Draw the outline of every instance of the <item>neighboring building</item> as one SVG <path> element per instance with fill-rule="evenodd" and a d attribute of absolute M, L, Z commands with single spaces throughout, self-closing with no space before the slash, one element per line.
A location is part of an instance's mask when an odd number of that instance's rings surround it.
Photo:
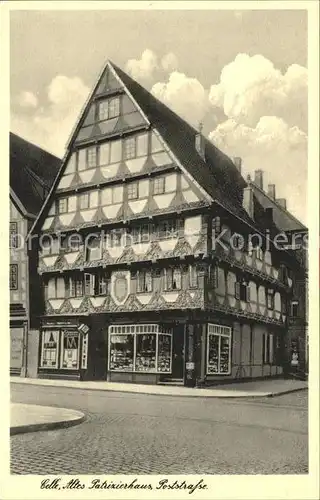
<path fill-rule="evenodd" d="M 288 250 L 295 256 L 295 262 L 293 267 L 287 271 L 289 272 L 288 278 L 292 280 L 292 294 L 288 299 L 287 309 L 288 313 L 287 322 L 287 333 L 285 343 L 285 368 L 288 373 L 294 373 L 303 375 L 308 372 L 308 258 L 307 245 L 308 231 L 306 227 L 289 212 L 287 210 L 286 199 L 276 199 L 276 186 L 273 184 L 268 185 L 267 194 L 263 189 L 263 176 L 261 171 L 257 171 L 254 182 L 248 182 L 254 188 L 254 195 L 262 206 L 269 214 L 279 232 L 283 232 L 288 237 Z"/>
<path fill-rule="evenodd" d="M 26 237 L 40 210 L 61 164 L 61 160 L 10 132 L 10 226 L 9 230 L 10 262 L 10 344 L 11 348 L 10 365 L 11 374 L 26 375 L 27 351 L 27 343 L 29 324 L 29 282 L 33 276 L 37 276 L 36 261 L 29 260 L 26 242 Z"/>
<path fill-rule="evenodd" d="M 91 94 L 71 136 L 60 172 L 33 229 L 43 239 L 39 254 L 39 273 L 42 281 L 43 301 L 34 320 L 39 330 L 39 377 L 57 377 L 150 383 L 210 384 L 225 381 L 283 374 L 287 318 L 287 305 L 293 298 L 292 275 L 298 262 L 292 253 L 267 246 L 266 231 L 278 232 L 271 213 L 258 199 L 253 185 L 242 178 L 240 160 L 232 161 L 211 143 L 116 66 L 108 62 Z M 245 249 L 232 249 L 229 238 L 241 243 L 241 235 L 246 241 Z M 262 249 L 247 238 L 254 233 L 262 239 Z"/>

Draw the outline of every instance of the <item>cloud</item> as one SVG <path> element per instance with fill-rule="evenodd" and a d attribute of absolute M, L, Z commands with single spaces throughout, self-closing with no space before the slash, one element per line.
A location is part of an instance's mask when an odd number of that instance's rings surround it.
<path fill-rule="evenodd" d="M 152 80 L 154 73 L 158 68 L 158 60 L 157 56 L 154 52 L 147 48 L 142 54 L 140 59 L 131 59 L 127 61 L 126 67 L 126 71 L 135 79 L 139 81 L 144 80 Z"/>
<path fill-rule="evenodd" d="M 195 126 L 198 126 L 199 121 L 203 119 L 206 110 L 207 96 L 207 92 L 199 81 L 195 78 L 188 77 L 184 74 L 176 71 L 170 74 L 168 83 L 160 82 L 155 84 L 151 90 L 152 94 L 173 110 Z"/>
<path fill-rule="evenodd" d="M 38 100 L 37 98 L 32 92 L 28 91 L 22 91 L 18 97 L 18 103 L 21 107 L 26 108 L 36 108 L 38 104 Z"/>
<path fill-rule="evenodd" d="M 51 82 L 47 88 L 47 96 L 48 100 L 46 106 L 36 108 L 33 114 L 25 116 L 16 113 L 11 115 L 11 130 L 26 139 L 60 156 L 64 154 L 66 142 L 86 100 L 89 93 L 89 89 L 80 78 L 76 77 L 70 78 L 63 75 L 57 75 Z"/>
<path fill-rule="evenodd" d="M 306 132 L 307 128 L 307 95 L 308 77 L 306 68 L 296 64 L 291 65 L 284 73 L 274 67 L 273 63 L 261 55 L 250 56 L 246 54 L 238 54 L 234 60 L 223 68 L 220 77 L 220 82 L 210 87 L 209 100 L 212 105 L 222 108 L 227 117 L 250 126 L 254 128 L 262 116 L 278 116 L 283 118 L 290 126 L 295 125 Z"/>
<path fill-rule="evenodd" d="M 178 60 L 175 54 L 171 52 L 170 52 L 163 57 L 161 61 L 161 65 L 164 71 L 168 72 L 172 72 L 177 70 L 178 68 Z"/>
<path fill-rule="evenodd" d="M 246 125 L 237 123 L 234 119 L 229 119 L 220 124 L 209 134 L 209 138 L 213 141 L 215 145 L 231 157 L 240 156 L 243 160 L 243 175 L 253 174 L 254 170 L 261 169 L 265 172 L 265 188 L 269 182 L 276 184 L 277 198 L 287 198 L 287 204 L 290 211 L 299 218 L 306 221 L 307 160 L 307 134 L 296 126 L 291 127 L 281 118 L 274 116 L 262 116 L 255 127 L 250 127 Z"/>

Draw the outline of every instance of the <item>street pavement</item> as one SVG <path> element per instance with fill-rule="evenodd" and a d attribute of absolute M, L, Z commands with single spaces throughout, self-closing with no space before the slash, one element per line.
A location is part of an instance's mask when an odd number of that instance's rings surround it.
<path fill-rule="evenodd" d="M 11 437 L 11 474 L 226 474 L 306 474 L 308 470 L 308 441 L 307 390 L 272 398 L 238 399 L 189 398 L 169 396 L 135 394 L 84 390 L 61 387 L 45 387 L 14 383 L 11 387 L 11 398 L 13 403 L 38 404 L 47 406 L 64 407 L 81 411 L 87 416 L 84 422 L 72 428 L 16 435 Z"/>

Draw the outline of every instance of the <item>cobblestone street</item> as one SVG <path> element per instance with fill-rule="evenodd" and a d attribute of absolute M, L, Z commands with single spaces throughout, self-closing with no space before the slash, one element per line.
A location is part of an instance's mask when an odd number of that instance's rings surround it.
<path fill-rule="evenodd" d="M 11 437 L 11 474 L 22 474 L 193 474 L 302 474 L 308 472 L 308 437 L 307 390 L 273 398 L 248 399 L 244 400 L 236 399 L 229 400 L 156 396 L 105 392 L 54 387 L 46 387 L 11 384 L 11 398 L 13 402 L 62 407 L 83 411 L 87 419 L 81 424 L 68 429 L 23 434 Z"/>

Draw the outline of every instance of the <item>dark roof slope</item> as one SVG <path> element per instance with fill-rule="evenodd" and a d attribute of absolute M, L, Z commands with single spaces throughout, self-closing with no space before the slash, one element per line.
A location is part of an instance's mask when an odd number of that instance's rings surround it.
<path fill-rule="evenodd" d="M 10 186 L 28 213 L 36 215 L 38 214 L 46 196 L 51 187 L 61 165 L 61 159 L 53 155 L 33 144 L 10 132 Z"/>
<path fill-rule="evenodd" d="M 254 198 L 264 209 L 269 208 L 273 208 L 273 220 L 276 227 L 281 231 L 307 231 L 307 228 L 287 210 L 280 205 L 276 201 L 271 198 L 253 182 L 251 184 L 254 191 Z"/>
<path fill-rule="evenodd" d="M 242 207 L 243 189 L 246 185 L 245 181 L 231 159 L 214 146 L 210 140 L 205 140 L 205 162 L 195 149 L 195 138 L 197 131 L 185 121 L 119 68 L 111 62 L 114 69 L 148 118 L 154 127 L 156 127 L 173 152 L 182 164 L 209 195 L 234 214 L 244 220 L 251 225 L 255 224 Z"/>

